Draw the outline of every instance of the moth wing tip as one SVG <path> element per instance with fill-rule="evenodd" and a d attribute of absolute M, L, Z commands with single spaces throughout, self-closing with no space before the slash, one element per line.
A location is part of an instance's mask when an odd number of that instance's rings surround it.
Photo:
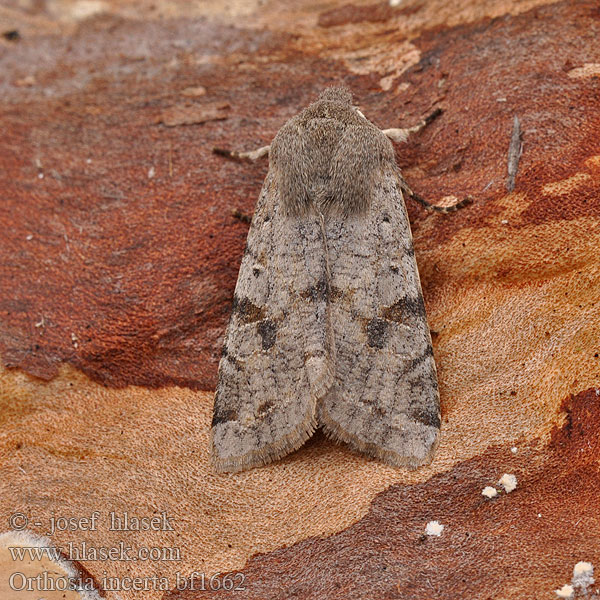
<path fill-rule="evenodd" d="M 395 467 L 413 470 L 429 465 L 432 461 L 439 442 L 439 428 L 416 422 L 420 427 L 427 429 L 421 433 L 428 434 L 412 438 L 402 448 L 394 450 L 384 448 L 376 443 L 361 439 L 357 435 L 347 431 L 329 417 L 322 411 L 320 415 L 320 424 L 327 436 L 337 442 L 345 442 L 352 450 Z"/>
<path fill-rule="evenodd" d="M 313 408 L 312 413 L 293 431 L 259 448 L 253 448 L 242 454 L 230 456 L 223 456 L 215 440 L 215 426 L 211 430 L 210 461 L 215 471 L 219 473 L 235 473 L 266 465 L 278 460 L 299 449 L 313 434 L 317 427 L 317 423 Z"/>

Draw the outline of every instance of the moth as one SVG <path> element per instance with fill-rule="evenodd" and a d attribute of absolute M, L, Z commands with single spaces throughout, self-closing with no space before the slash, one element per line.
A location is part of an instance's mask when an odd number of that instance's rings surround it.
<path fill-rule="evenodd" d="M 427 205 L 408 188 L 399 171 L 390 138 L 400 142 L 429 121 L 409 130 L 379 130 L 353 105 L 351 93 L 345 88 L 329 88 L 313 103 L 283 126 L 270 145 L 246 156 L 253 158 L 269 154 L 269 169 L 253 216 L 234 294 L 233 307 L 220 362 L 211 433 L 211 458 L 216 470 L 234 472 L 266 464 L 300 448 L 319 426 L 332 439 L 348 444 L 354 450 L 394 466 L 416 468 L 431 461 L 440 431 L 440 403 L 434 358 L 403 191 Z"/>

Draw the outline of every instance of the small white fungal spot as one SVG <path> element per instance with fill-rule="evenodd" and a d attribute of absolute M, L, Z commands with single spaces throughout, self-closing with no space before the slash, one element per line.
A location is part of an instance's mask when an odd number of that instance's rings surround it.
<path fill-rule="evenodd" d="M 78 348 L 78 338 L 75 333 L 71 333 L 71 338 L 74 348 Z"/>
<path fill-rule="evenodd" d="M 92 163 L 92 159 L 91 158 L 87 158 L 86 161 L 87 164 L 91 164 Z"/>
<path fill-rule="evenodd" d="M 588 575 L 593 575 L 594 567 L 590 562 L 583 561 L 579 561 L 575 566 L 573 572 L 574 576 L 579 576 L 583 574 Z"/>
<path fill-rule="evenodd" d="M 425 530 L 425 534 L 431 536 L 440 536 L 445 526 L 441 524 L 437 521 L 431 521 L 427 523 Z"/>
<path fill-rule="evenodd" d="M 573 572 L 572 585 L 580 588 L 585 591 L 588 587 L 595 583 L 595 580 L 593 576 L 594 568 L 590 562 L 580 561 L 574 566 Z"/>
<path fill-rule="evenodd" d="M 31 234 L 30 234 L 26 236 L 26 240 L 29 241 L 33 239 L 33 235 Z"/>
<path fill-rule="evenodd" d="M 42 173 L 38 173 L 38 177 L 39 179 L 43 179 L 44 178 L 44 174 Z"/>
<path fill-rule="evenodd" d="M 391 7 L 395 7 L 399 6 L 402 2 L 402 0 L 389 0 L 389 4 Z"/>
<path fill-rule="evenodd" d="M 511 451 L 513 454 L 517 454 L 518 450 L 518 448 L 517 447 L 513 447 L 512 446 Z"/>
<path fill-rule="evenodd" d="M 504 225 L 508 224 L 508 220 L 507 219 L 503 219 L 502 221 L 501 219 L 501 224 L 505 224 Z"/>
<path fill-rule="evenodd" d="M 148 174 L 148 178 L 152 179 L 155 175 L 155 167 L 153 166 L 149 169 Z"/>
<path fill-rule="evenodd" d="M 496 101 L 499 102 L 505 102 L 508 100 L 504 97 L 500 97 L 502 98 L 497 98 Z"/>
<path fill-rule="evenodd" d="M 517 480 L 515 475 L 511 474 L 505 474 L 499 480 L 498 484 L 502 486 L 507 493 L 512 492 L 517 486 Z"/>
<path fill-rule="evenodd" d="M 561 598 L 571 598 L 573 595 L 574 590 L 572 586 L 567 584 L 565 584 L 559 589 L 555 590 L 556 595 Z"/>
<path fill-rule="evenodd" d="M 540 518 L 542 517 L 542 514 L 540 513 L 538 513 L 537 517 Z"/>
<path fill-rule="evenodd" d="M 498 494 L 497 489 L 491 486 L 486 486 L 482 491 L 482 495 L 490 499 L 495 497 Z"/>

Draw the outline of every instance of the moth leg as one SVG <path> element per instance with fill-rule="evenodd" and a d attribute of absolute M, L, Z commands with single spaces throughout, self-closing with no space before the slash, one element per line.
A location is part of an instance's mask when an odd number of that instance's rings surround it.
<path fill-rule="evenodd" d="M 449 206 L 441 206 L 428 202 L 412 191 L 406 182 L 400 176 L 400 188 L 412 199 L 423 206 L 426 210 L 447 213 L 453 212 L 472 203 L 472 200 L 468 197 Z M 398 143 L 406 142 L 408 138 L 411 134 L 417 133 L 434 120 L 442 113 L 442 109 L 438 108 L 431 113 L 416 125 L 410 128 L 402 129 L 387 129 L 382 132 L 391 140 Z"/>
<path fill-rule="evenodd" d="M 427 210 L 446 214 L 452 212 L 454 212 L 472 203 L 472 199 L 468 197 L 458 201 L 452 205 L 446 206 L 442 206 L 430 203 L 414 192 L 402 178 L 400 184 L 402 191 L 406 193 L 408 197 L 420 204 Z"/>
<path fill-rule="evenodd" d="M 401 143 L 406 142 L 411 134 L 417 133 L 430 123 L 442 113 L 442 109 L 437 108 L 415 126 L 405 129 L 395 128 L 383 130 L 383 133 L 394 142 Z"/>
<path fill-rule="evenodd" d="M 213 148 L 213 153 L 233 160 L 244 160 L 255 161 L 268 155 L 270 150 L 270 145 L 267 145 L 252 151 L 240 152 L 219 148 Z"/>

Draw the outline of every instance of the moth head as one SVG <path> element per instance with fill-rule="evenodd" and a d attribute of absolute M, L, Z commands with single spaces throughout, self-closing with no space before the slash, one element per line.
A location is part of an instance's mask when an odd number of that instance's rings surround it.
<path fill-rule="evenodd" d="M 338 86 L 326 88 L 319 96 L 319 101 L 331 102 L 343 105 L 350 108 L 358 114 L 362 119 L 366 120 L 366 118 L 357 105 L 353 104 L 353 99 L 352 94 L 348 88 L 344 87 L 336 87 Z"/>
<path fill-rule="evenodd" d="M 344 87 L 329 87 L 324 90 L 319 96 L 319 100 L 324 101 L 334 102 L 347 105 L 352 105 L 352 94 L 348 88 Z"/>

